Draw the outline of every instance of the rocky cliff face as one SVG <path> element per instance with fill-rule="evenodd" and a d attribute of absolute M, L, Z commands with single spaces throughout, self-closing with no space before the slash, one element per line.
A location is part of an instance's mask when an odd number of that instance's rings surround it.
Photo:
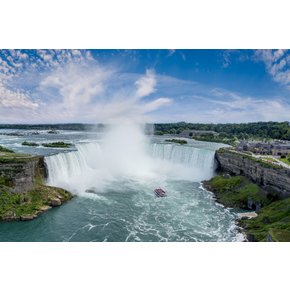
<path fill-rule="evenodd" d="M 218 168 L 222 170 L 233 174 L 246 176 L 258 184 L 265 189 L 268 193 L 276 193 L 279 198 L 283 198 L 290 197 L 290 169 L 284 168 L 270 164 L 257 160 L 252 157 L 225 149 L 221 149 L 216 152 L 215 158 L 216 158 L 218 164 Z"/>
<path fill-rule="evenodd" d="M 10 187 L 14 193 L 20 193 L 25 192 L 34 188 L 36 178 L 41 178 L 45 177 L 46 173 L 44 159 L 41 155 L 28 158 L 18 158 L 4 159 L 0 159 L 0 176 L 2 183 Z"/>

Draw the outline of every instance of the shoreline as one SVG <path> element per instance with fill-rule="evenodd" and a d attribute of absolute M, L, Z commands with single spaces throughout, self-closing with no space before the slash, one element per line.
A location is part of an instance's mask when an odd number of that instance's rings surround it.
<path fill-rule="evenodd" d="M 7 188 L 0 187 L 2 191 L 0 198 L 5 198 L 6 202 L 10 203 L 11 207 L 6 211 L 1 208 L 0 218 L 0 222 L 23 221 L 30 221 L 35 219 L 41 215 L 41 214 L 46 212 L 53 208 L 61 206 L 71 200 L 75 196 L 64 189 L 50 186 L 42 184 L 37 186 L 32 190 L 27 192 L 21 193 L 13 193 Z M 11 200 L 9 200 L 9 195 Z"/>
<path fill-rule="evenodd" d="M 239 223 L 239 221 L 242 219 L 239 216 L 240 213 L 234 213 L 235 217 L 234 223 L 236 228 L 237 228 L 237 233 L 236 237 L 241 234 L 243 237 L 243 239 L 241 240 L 237 240 L 234 242 L 249 242 L 249 239 L 248 241 L 246 231 Z M 211 193 L 216 204 L 218 206 L 225 208 L 229 210 L 234 209 L 231 207 L 229 207 L 220 201 L 218 199 L 215 193 L 216 192 L 214 192 L 208 188 L 207 187 L 204 183 L 205 182 L 210 181 L 208 180 L 204 180 L 200 182 L 200 188 L 206 191 Z M 249 213 L 252 213 L 252 211 L 249 211 Z M 241 208 L 240 210 L 242 210 Z M 246 216 L 245 218 L 247 218 Z"/>
<path fill-rule="evenodd" d="M 244 239 L 240 242 L 251 242 L 251 240 L 249 237 L 249 233 L 248 233 L 246 228 L 241 224 L 241 220 L 244 220 L 253 218 L 258 216 L 258 214 L 254 211 L 250 209 L 238 207 L 228 206 L 230 205 L 222 201 L 218 196 L 220 194 L 210 186 L 210 182 L 216 177 L 222 175 L 218 174 L 209 180 L 203 180 L 201 183 L 203 188 L 207 191 L 213 194 L 214 199 L 216 203 L 220 206 L 222 206 L 230 210 L 230 209 L 234 209 L 242 212 L 239 212 L 235 213 L 235 220 L 234 222 L 237 228 L 237 235 L 242 234 Z M 244 213 L 241 211 L 245 211 Z"/>
<path fill-rule="evenodd" d="M 213 177 L 212 179 L 203 181 L 203 188 L 212 193 L 217 204 L 221 204 L 227 208 L 235 209 L 237 211 L 235 222 L 237 226 L 244 235 L 246 241 L 253 242 L 290 242 L 290 222 L 289 218 L 290 198 L 280 199 L 273 199 L 270 194 L 265 192 L 254 183 L 250 181 L 243 176 L 225 174 L 221 174 Z"/>

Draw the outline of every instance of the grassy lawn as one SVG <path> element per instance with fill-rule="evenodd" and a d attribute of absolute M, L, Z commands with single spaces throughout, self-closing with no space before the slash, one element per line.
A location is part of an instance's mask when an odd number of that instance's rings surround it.
<path fill-rule="evenodd" d="M 1 151 L 0 154 L 0 164 L 15 163 L 22 163 L 30 161 L 35 159 L 39 157 L 33 155 L 27 154 L 17 153 L 5 152 Z"/>
<path fill-rule="evenodd" d="M 279 160 L 284 163 L 290 166 L 290 161 L 286 158 L 280 158 Z"/>
<path fill-rule="evenodd" d="M 0 185 L 1 194 L 0 195 L 0 220 L 12 219 L 11 217 L 18 219 L 24 215 L 30 215 L 37 214 L 42 207 L 50 205 L 50 201 L 56 197 L 61 199 L 63 202 L 68 200 L 72 197 L 70 193 L 63 189 L 48 186 L 41 184 L 35 186 L 35 188 L 25 193 L 12 193 L 9 187 L 3 186 Z"/>
<path fill-rule="evenodd" d="M 261 189 L 258 185 L 253 183 L 245 177 L 239 176 L 232 176 L 228 177 L 220 176 L 216 176 L 205 183 L 206 188 L 214 192 L 216 196 L 218 201 L 227 206 L 232 207 L 245 209 L 249 209 L 249 202 L 254 202 L 260 204 L 260 206 L 264 206 L 270 203 L 270 200 L 263 193 Z"/>
<path fill-rule="evenodd" d="M 255 218 L 247 220 L 241 220 L 240 224 L 246 229 L 247 233 L 253 236 L 255 240 L 260 241 L 266 241 L 268 234 L 270 234 L 274 241 L 290 241 L 290 198 L 287 199 L 276 201 L 266 206 L 260 210 L 259 215 Z"/>
<path fill-rule="evenodd" d="M 262 159 L 273 162 L 277 162 L 277 160 L 273 158 L 269 157 L 265 157 Z"/>

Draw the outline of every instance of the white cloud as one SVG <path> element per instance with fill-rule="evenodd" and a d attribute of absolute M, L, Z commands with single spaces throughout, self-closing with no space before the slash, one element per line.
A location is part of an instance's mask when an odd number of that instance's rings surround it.
<path fill-rule="evenodd" d="M 116 68 L 111 65 L 100 65 L 88 51 L 70 50 L 39 50 L 32 54 L 25 51 L 14 50 L 10 51 L 4 51 L 0 56 L 0 122 L 10 121 L 43 122 L 119 122 L 130 119 L 136 121 L 165 121 L 220 122 L 237 122 L 279 120 L 288 120 L 290 115 L 290 106 L 288 102 L 276 96 L 271 99 L 261 99 L 220 88 L 211 88 L 200 83 L 178 79 L 164 75 L 158 75 L 152 70 L 147 70 L 144 75 L 123 72 L 120 67 Z M 290 85 L 290 75 L 287 71 L 290 61 L 290 57 L 284 50 L 256 52 L 256 58 L 266 63 L 267 70 L 274 80 L 282 84 Z M 27 83 L 30 87 L 26 88 Z"/>
<path fill-rule="evenodd" d="M 170 49 L 169 48 L 167 57 L 169 57 L 173 55 L 176 51 L 175 49 Z"/>
<path fill-rule="evenodd" d="M 18 90 L 14 91 L 6 88 L 5 87 L 4 85 L 0 83 L 0 107 L 7 108 L 19 108 L 31 110 L 38 108 L 39 104 L 29 99 L 29 96 L 23 93 Z"/>
<path fill-rule="evenodd" d="M 60 106 L 62 106 L 64 110 L 69 110 L 71 115 L 77 114 L 82 108 L 88 105 L 91 105 L 92 99 L 98 97 L 105 89 L 105 83 L 113 73 L 109 70 L 100 66 L 91 66 L 72 64 L 73 63 L 58 69 L 47 75 L 42 81 L 40 85 L 41 91 L 44 92 L 48 89 L 55 89 L 54 91 L 62 98 L 58 100 Z"/>
<path fill-rule="evenodd" d="M 288 50 L 279 49 L 277 50 L 257 50 L 255 53 L 255 59 L 259 61 L 263 61 L 269 74 L 271 75 L 274 81 L 283 85 L 285 85 L 289 90 L 290 88 L 290 56 L 288 52 Z"/>
<path fill-rule="evenodd" d="M 144 105 L 143 110 L 144 114 L 146 112 L 151 112 L 156 110 L 165 105 L 172 103 L 172 100 L 168 98 L 159 98 L 151 102 Z"/>
<path fill-rule="evenodd" d="M 157 80 L 154 70 L 147 70 L 144 75 L 122 73 L 111 65 L 105 66 L 98 63 L 92 56 L 90 52 L 74 50 L 38 50 L 33 54 L 28 54 L 24 51 L 14 50 L 9 52 L 5 51 L 0 55 L 0 104 L 1 122 L 8 120 L 13 120 L 18 122 L 22 120 L 30 120 L 27 122 L 70 122 L 74 121 L 85 122 L 113 122 L 131 119 L 138 121 L 147 120 L 148 114 L 164 105 L 169 104 L 170 100 L 166 98 L 150 98 L 150 100 L 143 99 L 156 91 Z M 17 90 L 17 86 L 22 87 L 28 83 L 35 88 L 31 90 Z M 8 87 L 15 87 L 14 92 Z M 21 109 L 21 113 L 16 112 Z"/>
<path fill-rule="evenodd" d="M 146 75 L 137 80 L 135 84 L 137 88 L 136 95 L 137 98 L 142 98 L 149 95 L 155 91 L 156 81 L 155 74 L 153 70 L 146 70 Z"/>
<path fill-rule="evenodd" d="M 282 121 L 289 120 L 290 112 L 290 104 L 280 99 L 276 98 L 275 100 L 254 98 L 249 96 L 238 94 L 239 93 L 218 88 L 211 91 L 213 95 L 217 96 L 217 99 L 209 98 L 203 98 L 203 101 L 208 109 L 205 113 L 205 118 L 209 120 L 214 120 L 214 122 L 237 122 L 260 121 L 267 121 L 271 120 Z"/>
<path fill-rule="evenodd" d="M 153 98 L 153 100 L 144 100 L 144 97 L 148 96 L 154 92 L 157 84 L 155 73 L 151 70 L 147 70 L 145 75 L 121 73 L 111 67 L 101 65 L 94 61 L 89 63 L 80 64 L 76 63 L 67 64 L 62 67 L 52 71 L 46 75 L 41 82 L 39 88 L 41 94 L 53 97 L 57 94 L 60 98 L 50 102 L 45 108 L 50 108 L 49 112 L 54 112 L 55 119 L 60 117 L 66 121 L 71 119 L 83 122 L 122 122 L 130 120 L 141 122 L 148 119 L 148 114 L 153 111 L 171 102 L 168 98 Z M 51 118 L 54 113 L 50 113 L 45 115 Z"/>

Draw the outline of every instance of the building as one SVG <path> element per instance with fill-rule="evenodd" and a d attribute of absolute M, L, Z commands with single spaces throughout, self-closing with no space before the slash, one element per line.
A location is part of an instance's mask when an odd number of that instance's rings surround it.
<path fill-rule="evenodd" d="M 286 156 L 290 154 L 290 142 L 282 144 L 274 144 L 272 150 L 272 155 L 281 156 Z"/>
<path fill-rule="evenodd" d="M 249 151 L 255 153 L 255 154 L 266 155 L 282 156 L 286 156 L 290 154 L 290 142 L 277 142 L 279 141 L 271 142 L 252 142 L 242 141 L 237 145 L 236 150 L 239 151 Z"/>

